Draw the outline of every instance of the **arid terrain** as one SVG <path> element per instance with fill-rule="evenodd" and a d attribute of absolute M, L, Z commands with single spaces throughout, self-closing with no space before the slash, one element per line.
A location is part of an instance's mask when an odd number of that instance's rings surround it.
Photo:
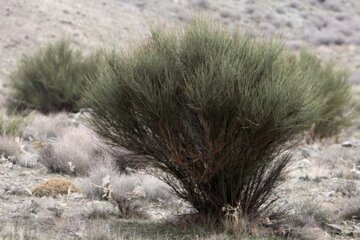
<path fill-rule="evenodd" d="M 201 229 L 179 228 L 172 224 L 172 220 L 176 215 L 191 212 L 190 206 L 175 198 L 165 184 L 145 173 L 139 172 L 133 175 L 120 175 L 110 164 L 114 158 L 106 153 L 106 147 L 99 147 L 99 141 L 83 124 L 83 113 L 73 114 L 63 113 L 46 116 L 36 113 L 31 117 L 20 138 L 10 139 L 4 136 L 0 138 L 0 150 L 3 154 L 0 160 L 0 239 L 227 239 L 226 236 L 213 234 L 209 237 Z M 35 48 L 64 36 L 69 37 L 74 44 L 87 52 L 103 47 L 109 48 L 114 46 L 128 49 L 140 38 L 147 36 L 151 23 L 162 22 L 168 27 L 183 25 L 196 15 L 201 14 L 234 28 L 249 31 L 257 37 L 280 36 L 286 41 L 286 47 L 297 53 L 301 48 L 309 49 L 325 60 L 333 60 L 339 66 L 349 69 L 355 98 L 360 95 L 360 1 L 356 0 L 245 0 L 100 0 L 0 0 L 0 60 L 1 104 L 5 102 L 8 90 L 9 74 L 16 68 L 16 61 L 23 54 L 32 53 Z M 278 205 L 287 209 L 287 218 L 276 222 L 269 221 L 269 225 L 273 226 L 290 239 L 360 239 L 360 121 L 356 121 L 353 125 L 341 133 L 339 137 L 300 145 L 277 193 L 281 198 Z M 46 181 L 53 178 L 71 181 L 75 186 L 61 196 L 35 192 L 35 188 Z M 109 176 L 113 193 L 124 193 L 124 210 L 120 213 L 117 205 L 102 196 L 107 186 Z M 69 164 L 69 173 L 52 174 L 46 166 L 47 156 Z M 85 174 L 73 175 L 72 162 L 84 159 Z M 96 168 L 85 169 L 90 161 Z M 51 152 L 46 152 L 45 146 L 50 146 Z M 255 235 L 262 235 L 260 230 Z"/>

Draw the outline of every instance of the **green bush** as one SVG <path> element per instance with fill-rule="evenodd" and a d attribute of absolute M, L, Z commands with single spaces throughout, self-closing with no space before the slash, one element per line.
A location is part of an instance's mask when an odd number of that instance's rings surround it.
<path fill-rule="evenodd" d="M 90 125 L 108 143 L 128 149 L 134 154 L 147 156 L 148 165 L 156 168 L 167 174 L 157 176 L 170 185 L 176 195 L 190 203 L 200 213 L 224 218 L 223 207 L 230 207 L 238 209 L 239 214 L 251 220 L 265 214 L 276 198 L 273 193 L 284 168 L 291 158 L 291 151 L 287 151 L 294 144 L 290 140 L 309 127 L 322 107 L 318 92 L 323 86 L 321 81 L 316 82 L 312 73 L 311 62 L 300 61 L 284 50 L 281 42 L 266 40 L 255 40 L 250 35 L 231 32 L 218 25 L 202 20 L 194 20 L 182 31 L 169 32 L 159 27 L 153 28 L 151 37 L 130 53 L 108 53 L 106 57 L 106 66 L 104 71 L 93 79 L 93 85 L 86 93 L 86 102 L 93 111 Z"/>
<path fill-rule="evenodd" d="M 317 81 L 323 82 L 324 87 L 320 89 L 319 94 L 323 100 L 322 108 L 318 111 L 318 116 L 312 127 L 311 134 L 314 139 L 320 139 L 337 135 L 343 128 L 350 125 L 356 113 L 354 103 L 352 99 L 351 85 L 348 80 L 349 74 L 346 70 L 337 70 L 333 63 L 323 63 L 316 56 L 305 51 L 302 51 L 299 59 L 302 62 L 310 63 L 312 67 L 311 70 L 314 77 Z"/>
<path fill-rule="evenodd" d="M 26 117 L 24 117 L 20 115 L 6 114 L 5 110 L 0 109 L 0 135 L 5 136 L 20 136 L 25 125 L 28 124 L 32 116 L 33 115 L 30 115 Z"/>
<path fill-rule="evenodd" d="M 86 58 L 80 50 L 73 50 L 68 39 L 62 39 L 36 51 L 33 55 L 28 56 L 24 55 L 20 60 L 16 71 L 11 76 L 11 81 L 12 93 L 10 107 L 17 109 L 35 109 L 45 113 L 61 111 L 77 111 L 79 108 L 80 96 L 84 88 L 85 78 L 97 72 L 99 68 L 99 57 L 97 53 Z"/>

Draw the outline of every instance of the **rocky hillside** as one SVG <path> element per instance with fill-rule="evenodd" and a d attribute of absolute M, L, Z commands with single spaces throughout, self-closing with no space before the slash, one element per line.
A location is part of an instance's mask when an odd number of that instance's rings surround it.
<path fill-rule="evenodd" d="M 327 57 L 338 58 L 351 68 L 359 67 L 355 62 L 359 63 L 357 56 L 360 43 L 360 2 L 356 0 L 306 0 L 302 1 L 292 0 L 287 1 L 279 0 L 229 0 L 225 1 L 209 0 L 82 0 L 75 1 L 69 0 L 42 0 L 36 1 L 14 0 L 0 0 L 0 16 L 1 20 L 0 29 L 0 76 L 3 80 L 14 66 L 16 60 L 21 54 L 31 51 L 42 43 L 64 36 L 68 36 L 77 44 L 87 49 L 103 46 L 119 45 L 126 46 L 141 35 L 147 32 L 150 24 L 154 21 L 165 22 L 170 25 L 177 25 L 187 21 L 193 16 L 199 13 L 234 27 L 239 27 L 248 30 L 259 36 L 282 35 L 287 41 L 288 46 L 296 49 L 301 46 L 321 48 L 320 53 Z"/>

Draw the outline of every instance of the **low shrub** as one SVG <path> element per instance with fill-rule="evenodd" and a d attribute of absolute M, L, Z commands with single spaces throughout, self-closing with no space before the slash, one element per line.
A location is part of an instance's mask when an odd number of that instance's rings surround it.
<path fill-rule="evenodd" d="M 38 185 L 32 190 L 32 194 L 35 196 L 40 197 L 45 197 L 43 196 L 50 197 L 56 197 L 59 195 L 66 195 L 70 193 L 79 192 L 80 192 L 80 189 L 74 184 L 70 181 L 65 179 L 59 178 L 52 178 Z"/>
<path fill-rule="evenodd" d="M 35 109 L 45 113 L 63 111 L 78 111 L 81 100 L 80 96 L 85 84 L 85 78 L 97 72 L 99 68 L 99 54 L 94 54 L 87 57 L 79 50 L 73 50 L 68 39 L 62 39 L 54 43 L 49 44 L 45 47 L 41 48 L 31 55 L 25 55 L 20 59 L 17 69 L 11 74 L 11 82 L 12 94 L 9 106 L 15 109 Z"/>
<path fill-rule="evenodd" d="M 63 112 L 60 113 L 44 115 L 42 114 L 36 114 L 28 125 L 24 128 L 22 136 L 26 140 L 33 141 L 46 142 L 50 140 L 55 140 L 62 137 L 66 133 L 66 129 L 69 125 L 69 115 Z"/>
<path fill-rule="evenodd" d="M 22 132 L 25 127 L 29 122 L 31 118 L 30 116 L 26 117 L 18 115 L 11 114 L 7 114 L 4 110 L 0 110 L 0 135 L 7 136 L 19 136 L 23 133 Z"/>
<path fill-rule="evenodd" d="M 12 157 L 10 156 L 16 157 L 20 155 L 20 145 L 18 141 L 17 142 L 14 138 L 8 137 L 0 136 L 0 156 L 7 157 L 5 158 Z"/>
<path fill-rule="evenodd" d="M 349 73 L 345 70 L 338 70 L 333 63 L 322 63 L 321 60 L 314 55 L 302 50 L 300 57 L 300 61 L 306 63 L 305 68 L 307 68 L 307 64 L 310 64 L 312 73 L 316 81 L 323 82 L 324 87 L 320 89 L 318 94 L 321 95 L 323 103 L 321 108 L 318 112 L 318 116 L 311 130 L 312 139 L 320 139 L 337 135 L 343 128 L 350 125 L 356 114 L 356 109 L 352 97 L 352 91 L 350 82 L 348 81 Z"/>
<path fill-rule="evenodd" d="M 344 205 L 344 203 L 341 204 L 341 208 L 339 212 L 341 213 L 341 219 L 350 220 L 360 220 L 360 197 L 354 197 L 356 198 L 351 198 L 346 200 Z"/>
<path fill-rule="evenodd" d="M 229 31 L 218 25 L 199 19 L 193 21 L 183 30 L 171 32 L 159 27 L 152 28 L 152 36 L 131 53 L 112 52 L 107 54 L 105 71 L 93 78 L 92 86 L 85 95 L 87 105 L 93 110 L 90 125 L 105 141 L 113 145 L 126 148 L 134 154 L 147 157 L 148 164 L 164 173 L 158 176 L 170 186 L 177 196 L 190 203 L 200 213 L 220 219 L 225 217 L 223 207 L 236 207 L 242 217 L 252 220 L 268 212 L 272 203 L 277 200 L 272 191 L 278 184 L 278 180 L 291 158 L 291 151 L 286 151 L 294 145 L 289 141 L 309 127 L 314 122 L 323 99 L 317 94 L 324 87 L 322 82 L 316 82 L 312 72 L 311 62 L 297 61 L 295 56 L 285 51 L 281 42 L 264 39 L 260 40 L 253 39 L 250 34 Z"/>
<path fill-rule="evenodd" d="M 40 149 L 40 162 L 52 172 L 61 173 L 72 175 L 83 176 L 87 175 L 91 167 L 102 162 L 106 159 L 110 159 L 110 157 L 100 145 L 93 133 L 88 129 L 82 126 L 80 127 L 67 127 L 64 131 L 63 136 L 51 141 L 44 147 Z"/>

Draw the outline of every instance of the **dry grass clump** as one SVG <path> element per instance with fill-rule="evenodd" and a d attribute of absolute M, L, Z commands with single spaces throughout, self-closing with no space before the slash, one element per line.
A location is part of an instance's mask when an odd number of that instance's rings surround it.
<path fill-rule="evenodd" d="M 0 136 L 0 156 L 3 157 L 8 160 L 15 164 L 19 164 L 21 166 L 29 168 L 33 168 L 39 166 L 38 157 L 39 159 L 38 153 L 28 152 L 23 149 L 24 147 L 23 143 L 22 143 L 20 138 L 6 137 Z"/>
<path fill-rule="evenodd" d="M 339 212 L 341 213 L 340 216 L 341 219 L 347 220 L 351 220 L 360 221 L 360 197 L 358 196 L 353 198 L 352 198 L 341 201 Z"/>
<path fill-rule="evenodd" d="M 95 199 L 105 200 L 109 201 L 117 207 L 119 211 L 118 216 L 122 218 L 139 217 L 144 217 L 145 215 L 139 211 L 140 209 L 140 205 L 137 199 L 139 196 L 137 192 L 135 191 L 138 186 L 139 188 L 141 181 L 141 175 L 136 174 L 128 175 L 123 174 L 121 175 L 113 168 L 109 165 L 102 164 L 104 165 L 98 165 L 92 169 L 89 173 L 88 177 L 80 180 L 79 185 L 85 195 L 90 198 Z"/>
<path fill-rule="evenodd" d="M 32 191 L 33 196 L 41 197 L 45 196 L 46 197 L 52 197 L 54 198 L 59 196 L 60 195 L 66 195 L 70 193 L 79 192 L 80 192 L 80 190 L 75 184 L 68 180 L 61 178 L 54 178 L 46 181 L 36 186 Z"/>
<path fill-rule="evenodd" d="M 83 193 L 92 199 L 103 199 L 104 193 L 104 188 L 99 187 L 104 185 L 104 179 L 108 178 L 112 193 L 114 198 L 120 198 L 123 196 L 138 198 L 142 198 L 142 200 L 158 201 L 170 204 L 174 199 L 169 186 L 165 183 L 150 175 L 142 173 L 120 174 L 116 168 L 116 167 L 108 163 L 99 164 L 91 168 L 86 178 L 83 178 L 78 181 L 78 184 L 82 190 Z"/>
<path fill-rule="evenodd" d="M 64 130 L 69 124 L 69 115 L 63 111 L 62 113 L 45 115 L 41 114 L 36 114 L 31 122 L 24 128 L 23 133 L 23 139 L 42 141 L 46 141 L 56 139 L 64 134 Z"/>
<path fill-rule="evenodd" d="M 39 159 L 39 155 L 36 153 L 24 152 L 17 158 L 16 163 L 24 167 L 31 168 L 35 168 L 40 166 Z"/>
<path fill-rule="evenodd" d="M 51 172 L 63 173 L 71 175 L 85 176 L 89 172 L 91 167 L 106 160 L 111 161 L 110 156 L 103 148 L 90 130 L 83 126 L 77 127 L 67 127 L 64 131 L 63 135 L 48 143 L 47 146 L 40 150 L 40 160 Z"/>
<path fill-rule="evenodd" d="M 19 141 L 12 137 L 2 136 L 0 136 L 0 156 L 8 157 L 11 156 L 17 157 L 20 153 L 20 146 Z"/>
<path fill-rule="evenodd" d="M 146 199 L 148 199 L 152 201 L 161 201 L 161 202 L 170 204 L 174 202 L 175 197 L 173 195 L 171 191 L 171 188 L 165 183 L 151 175 L 142 175 L 141 178 L 141 186 L 144 190 L 146 197 Z"/>
<path fill-rule="evenodd" d="M 99 164 L 92 167 L 88 173 L 87 177 L 79 180 L 78 184 L 86 196 L 92 199 L 103 199 L 105 198 L 104 194 L 107 189 L 102 187 L 106 185 L 108 186 L 111 185 L 111 190 L 113 195 L 119 198 L 122 196 L 129 196 L 134 189 L 138 186 L 140 186 L 141 180 L 137 174 L 131 175 L 119 174 L 115 167 L 108 163 L 109 164 Z M 103 181 L 107 178 L 107 182 Z"/>
<path fill-rule="evenodd" d="M 304 202 L 294 204 L 290 207 L 292 212 L 289 217 L 289 224 L 290 224 L 295 227 L 318 227 L 322 226 L 326 221 L 327 223 L 330 216 L 328 215 L 331 213 L 326 212 L 326 209 L 321 208 L 321 206 L 322 205 L 311 202 L 304 201 Z"/>
<path fill-rule="evenodd" d="M 0 223 L 0 239 L 5 240 L 21 240 L 38 239 L 42 240 L 43 239 L 48 239 L 48 236 L 47 236 L 38 229 L 33 229 L 29 227 L 25 226 L 19 226 L 19 224 L 11 223 L 8 222 L 2 226 Z"/>

